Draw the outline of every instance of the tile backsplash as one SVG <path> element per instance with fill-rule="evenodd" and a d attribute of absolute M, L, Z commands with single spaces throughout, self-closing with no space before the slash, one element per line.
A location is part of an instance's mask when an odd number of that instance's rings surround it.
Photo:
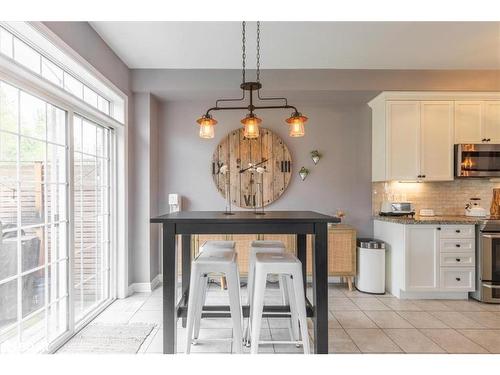
<path fill-rule="evenodd" d="M 489 212 L 493 193 L 492 188 L 500 188 L 500 182 L 494 182 L 487 179 L 458 179 L 453 181 L 443 182 L 403 183 L 394 181 L 392 182 L 378 182 L 372 183 L 372 214 L 379 214 L 382 201 L 386 199 L 390 201 L 408 201 L 413 203 L 417 214 L 421 208 L 429 208 L 434 209 L 436 215 L 464 215 L 465 204 L 473 197 L 482 199 L 479 204 Z"/>

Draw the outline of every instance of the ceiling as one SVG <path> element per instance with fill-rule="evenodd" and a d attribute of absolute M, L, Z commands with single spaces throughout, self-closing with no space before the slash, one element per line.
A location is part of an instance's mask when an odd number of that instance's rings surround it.
<path fill-rule="evenodd" d="M 261 26 L 261 68 L 266 69 L 500 69 L 500 22 L 263 22 Z M 241 24 L 237 22 L 90 22 L 92 26 L 104 40 L 129 67 L 135 69 L 153 68 L 158 69 L 241 69 Z M 255 67 L 255 21 L 247 24 L 247 66 Z"/>

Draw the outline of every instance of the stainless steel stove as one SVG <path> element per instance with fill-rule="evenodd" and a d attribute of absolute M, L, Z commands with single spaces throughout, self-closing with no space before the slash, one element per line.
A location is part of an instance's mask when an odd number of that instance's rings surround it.
<path fill-rule="evenodd" d="M 471 297 L 483 302 L 494 303 L 500 303 L 500 217 L 488 217 L 481 222 L 477 227 L 476 240 L 476 261 L 477 265 L 476 270 L 476 291 L 471 293 Z"/>

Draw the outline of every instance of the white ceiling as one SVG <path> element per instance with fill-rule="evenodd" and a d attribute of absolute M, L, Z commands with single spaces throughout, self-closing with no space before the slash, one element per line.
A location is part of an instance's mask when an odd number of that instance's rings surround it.
<path fill-rule="evenodd" d="M 500 69 L 500 22 L 277 22 L 263 22 L 261 26 L 261 68 L 266 69 L 313 69 L 317 68 L 336 69 Z M 104 40 L 130 68 L 187 69 L 241 69 L 241 24 L 237 22 L 91 22 L 92 26 Z M 247 25 L 247 63 L 249 67 L 255 66 L 255 23 L 250 21 Z"/>

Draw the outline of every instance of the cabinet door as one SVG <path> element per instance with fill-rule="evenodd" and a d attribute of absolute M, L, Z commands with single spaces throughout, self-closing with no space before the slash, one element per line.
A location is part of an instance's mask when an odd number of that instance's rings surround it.
<path fill-rule="evenodd" d="M 423 101 L 421 103 L 420 164 L 420 173 L 424 181 L 440 181 L 453 180 L 453 102 L 447 101 Z"/>
<path fill-rule="evenodd" d="M 500 143 L 500 101 L 484 101 L 484 110 L 483 133 L 483 137 L 489 139 L 488 143 Z"/>
<path fill-rule="evenodd" d="M 388 145 L 387 149 L 388 155 L 388 180 L 416 180 L 419 174 L 420 164 L 419 156 L 420 114 L 420 103 L 417 101 L 387 101 L 386 108 L 388 131 Z"/>
<path fill-rule="evenodd" d="M 406 233 L 405 270 L 405 285 L 407 291 L 421 291 L 437 289 L 439 286 L 439 257 L 437 235 L 437 230 L 435 226 L 417 225 L 409 225 L 406 229 Z"/>
<path fill-rule="evenodd" d="M 482 143 L 482 138 L 487 138 L 482 135 L 483 109 L 482 101 L 455 101 L 455 143 L 459 144 L 462 143 Z"/>

